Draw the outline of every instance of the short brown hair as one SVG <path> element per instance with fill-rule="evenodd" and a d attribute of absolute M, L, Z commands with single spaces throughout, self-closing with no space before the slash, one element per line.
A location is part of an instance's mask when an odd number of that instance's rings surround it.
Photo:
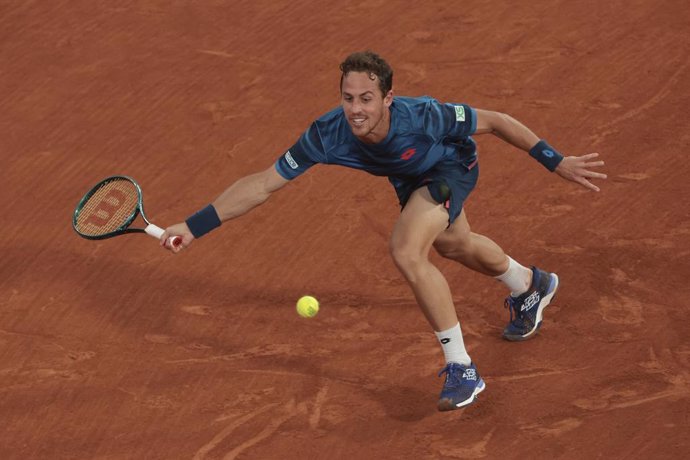
<path fill-rule="evenodd" d="M 340 86 L 342 92 L 342 85 L 345 75 L 350 72 L 367 72 L 373 81 L 374 77 L 378 77 L 380 89 L 384 98 L 392 88 L 393 78 L 393 70 L 386 61 L 374 52 L 368 50 L 361 52 L 356 52 L 349 55 L 340 65 L 340 69 L 342 72 Z"/>

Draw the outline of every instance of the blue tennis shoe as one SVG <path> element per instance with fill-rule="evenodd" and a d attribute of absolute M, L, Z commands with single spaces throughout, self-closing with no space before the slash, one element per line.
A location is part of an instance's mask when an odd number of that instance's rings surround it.
<path fill-rule="evenodd" d="M 505 299 L 505 307 L 510 310 L 510 321 L 503 331 L 503 337 L 510 341 L 523 341 L 531 338 L 535 335 L 541 326 L 544 310 L 551 302 L 559 286 L 559 279 L 556 274 L 543 271 L 532 266 L 533 275 L 531 285 L 528 291 L 516 297 L 510 296 Z"/>
<path fill-rule="evenodd" d="M 485 384 L 483 380 L 479 375 L 473 363 L 467 366 L 451 362 L 439 373 L 439 377 L 445 373 L 445 379 L 444 386 L 440 395 L 438 406 L 438 411 L 447 411 L 459 409 L 472 403 L 485 388 Z"/>

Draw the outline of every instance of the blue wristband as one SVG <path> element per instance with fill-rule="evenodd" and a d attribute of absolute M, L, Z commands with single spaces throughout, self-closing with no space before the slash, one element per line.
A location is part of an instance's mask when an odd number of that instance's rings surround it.
<path fill-rule="evenodd" d="M 550 171 L 553 172 L 564 158 L 561 154 L 552 147 L 544 140 L 540 140 L 537 144 L 530 149 L 529 154 L 543 165 Z"/>
<path fill-rule="evenodd" d="M 190 217 L 185 221 L 191 232 L 195 238 L 199 238 L 209 232 L 221 225 L 221 221 L 213 205 L 210 204 Z"/>

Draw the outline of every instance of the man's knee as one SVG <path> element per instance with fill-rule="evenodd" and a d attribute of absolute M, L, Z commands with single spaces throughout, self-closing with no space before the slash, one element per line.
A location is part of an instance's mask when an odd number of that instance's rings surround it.
<path fill-rule="evenodd" d="M 391 242 L 389 249 L 392 258 L 396 265 L 403 273 L 407 273 L 413 271 L 414 267 L 418 266 L 423 259 L 421 252 L 409 244 L 398 242 Z"/>

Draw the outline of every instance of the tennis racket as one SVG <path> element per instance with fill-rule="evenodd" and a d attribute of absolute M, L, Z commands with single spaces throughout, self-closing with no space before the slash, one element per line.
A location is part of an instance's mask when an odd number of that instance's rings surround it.
<path fill-rule="evenodd" d="M 142 190 L 135 180 L 129 177 L 117 175 L 109 177 L 101 181 L 85 194 L 76 207 L 73 217 L 73 227 L 78 234 L 86 239 L 97 240 L 109 238 L 128 233 L 145 233 L 157 239 L 163 235 L 163 229 L 149 222 L 144 212 Z M 169 237 L 165 245 L 171 248 L 179 246 L 182 242 L 181 236 Z M 139 214 L 140 214 L 147 227 L 141 228 L 131 226 Z"/>

